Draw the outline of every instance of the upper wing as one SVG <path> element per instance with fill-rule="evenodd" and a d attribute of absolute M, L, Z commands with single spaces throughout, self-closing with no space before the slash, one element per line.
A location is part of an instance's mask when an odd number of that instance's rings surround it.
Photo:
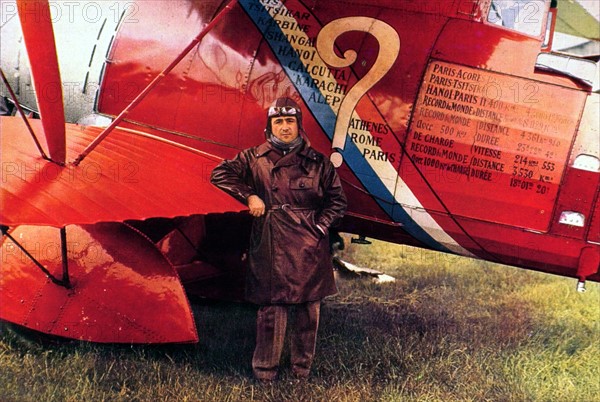
<path fill-rule="evenodd" d="M 585 5 L 591 9 L 594 9 L 593 2 L 588 2 L 587 6 L 583 1 L 559 1 L 556 26 L 555 31 L 582 38 L 585 38 L 598 41 L 600 38 L 600 27 L 597 18 L 591 15 L 584 6 Z M 598 10 L 598 4 L 595 4 L 595 10 Z"/>
<path fill-rule="evenodd" d="M 125 129 L 117 129 L 92 153 L 78 166 L 70 165 L 63 167 L 41 158 L 31 139 L 24 135 L 25 127 L 22 121 L 13 117 L 2 117 L 0 121 L 0 130 L 2 134 L 2 185 L 0 191 L 0 224 L 9 226 L 24 225 L 48 225 L 60 227 L 70 224 L 86 224 L 104 221 L 121 221 L 129 219 L 143 219 L 151 217 L 170 217 L 243 210 L 245 206 L 210 184 L 209 177 L 212 169 L 221 159 L 205 153 L 141 133 Z M 100 132 L 100 128 L 67 125 L 67 149 L 70 154 L 78 154 Z M 39 129 L 40 121 L 35 119 L 31 124 Z"/>

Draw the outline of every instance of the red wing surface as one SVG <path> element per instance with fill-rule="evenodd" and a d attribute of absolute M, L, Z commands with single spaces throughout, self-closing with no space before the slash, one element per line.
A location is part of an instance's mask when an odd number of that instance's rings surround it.
<path fill-rule="evenodd" d="M 40 158 L 32 140 L 24 135 L 24 125 L 19 119 L 6 117 L 0 119 L 2 138 L 3 183 L 0 192 L 0 223 L 7 226 L 28 225 L 47 225 L 60 227 L 69 224 L 89 224 L 104 221 L 121 221 L 129 219 L 143 219 L 151 217 L 170 217 L 243 210 L 244 206 L 210 184 L 209 175 L 220 159 L 207 154 L 135 132 L 117 129 L 92 153 L 78 166 L 69 165 L 62 167 Z M 67 125 L 68 155 L 77 155 L 102 129 L 96 128 Z M 39 129 L 40 121 L 31 121 L 35 129 Z"/>

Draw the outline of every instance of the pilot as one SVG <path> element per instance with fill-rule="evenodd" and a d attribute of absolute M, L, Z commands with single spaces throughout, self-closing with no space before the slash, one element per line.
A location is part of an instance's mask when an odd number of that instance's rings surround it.
<path fill-rule="evenodd" d="M 225 160 L 212 171 L 211 183 L 248 205 L 250 214 L 254 217 L 251 231 L 248 257 L 249 267 L 246 279 L 246 300 L 258 305 L 256 343 L 252 361 L 253 374 L 260 383 L 269 383 L 277 378 L 288 318 L 293 313 L 294 320 L 290 320 L 291 337 L 290 354 L 292 376 L 300 380 L 308 378 L 314 357 L 322 298 L 337 293 L 333 272 L 329 243 L 329 230 L 339 222 L 346 209 L 346 198 L 339 178 L 330 160 L 309 146 L 302 124 L 302 111 L 294 100 L 284 97 L 276 100 L 267 111 L 266 143 L 241 151 L 233 160 Z"/>

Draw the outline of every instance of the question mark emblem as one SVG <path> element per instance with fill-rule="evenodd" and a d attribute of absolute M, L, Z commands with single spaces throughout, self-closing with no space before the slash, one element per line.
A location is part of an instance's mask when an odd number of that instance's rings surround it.
<path fill-rule="evenodd" d="M 345 32 L 356 31 L 370 33 L 378 40 L 380 48 L 377 58 L 372 67 L 362 79 L 358 81 L 346 95 L 340 104 L 332 144 L 333 153 L 330 158 L 335 167 L 340 167 L 344 159 L 341 153 L 345 146 L 346 137 L 351 118 L 356 106 L 363 96 L 378 82 L 383 78 L 392 67 L 399 54 L 400 46 L 400 38 L 393 27 L 382 21 L 368 17 L 347 17 L 332 21 L 321 30 L 317 38 L 316 45 L 318 53 L 324 62 L 333 67 L 338 68 L 348 67 L 355 63 L 357 56 L 357 52 L 353 50 L 347 50 L 341 58 L 335 53 L 335 40 Z"/>

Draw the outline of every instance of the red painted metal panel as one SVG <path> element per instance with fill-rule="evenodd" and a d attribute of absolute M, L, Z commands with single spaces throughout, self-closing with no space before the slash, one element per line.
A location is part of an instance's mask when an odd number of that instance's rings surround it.
<path fill-rule="evenodd" d="M 197 139 L 179 137 L 184 144 L 199 146 L 209 152 L 227 152 L 232 147 L 240 148 L 254 144 L 263 139 L 264 122 L 241 117 L 263 113 L 262 106 L 245 105 L 245 98 L 258 91 L 253 83 L 248 81 L 249 71 L 267 71 L 271 66 L 254 65 L 254 51 L 260 47 L 261 38 L 239 7 L 235 7 L 224 20 L 212 29 L 202 41 L 128 116 L 130 120 L 187 134 Z M 137 8 L 136 18 L 140 23 L 122 24 L 109 57 L 111 61 L 106 67 L 98 104 L 100 112 L 118 115 L 160 71 L 164 69 L 203 28 L 214 16 L 221 1 L 193 3 L 187 1 L 153 2 L 142 1 Z M 148 26 L 158 27 L 149 31 Z"/>
<path fill-rule="evenodd" d="M 557 206 L 555 215 L 553 220 L 552 231 L 553 233 L 585 240 L 588 228 L 589 228 L 591 237 L 594 238 L 593 229 L 591 223 L 594 210 L 594 201 L 597 195 L 600 176 L 598 172 L 592 172 L 573 168 L 569 168 L 561 187 L 561 193 L 557 200 Z M 566 211 L 581 214 L 584 226 L 571 225 L 560 222 L 561 214 Z"/>
<path fill-rule="evenodd" d="M 209 180 L 210 172 L 220 159 L 121 129 L 116 130 L 78 166 L 61 167 L 40 158 L 31 139 L 27 138 L 23 122 L 14 117 L 1 117 L 0 126 L 3 135 L 2 148 L 2 186 L 0 190 L 0 222 L 11 227 L 24 224 L 62 226 L 69 224 L 85 224 L 106 221 L 121 221 L 129 219 L 143 219 L 151 217 L 170 217 L 243 210 L 244 206 L 210 184 Z M 69 155 L 77 155 L 102 129 L 68 125 Z M 32 125 L 37 128 L 41 122 L 33 120 Z"/>
<path fill-rule="evenodd" d="M 29 59 L 39 111 L 42 119 L 44 132 L 48 148 L 48 156 L 53 160 L 59 163 L 64 163 L 66 155 L 65 134 L 65 122 L 63 101 L 62 84 L 59 69 L 49 4 L 47 0 L 18 0 L 18 12 Z"/>
<path fill-rule="evenodd" d="M 548 231 L 550 225 L 560 184 L 578 122 L 579 113 L 585 101 L 585 93 L 538 82 L 434 60 L 428 67 L 415 108 L 415 112 L 407 142 L 408 152 L 446 206 L 451 214 L 540 231 Z M 426 194 L 430 188 L 411 181 L 413 188 L 421 194 Z M 555 108 L 556 96 L 566 101 L 560 109 Z M 411 167 L 406 160 L 402 171 L 408 171 Z"/>
<path fill-rule="evenodd" d="M 49 334 L 74 339 L 110 343 L 167 343 L 196 342 L 198 338 L 190 306 L 175 270 L 153 244 L 141 234 L 126 225 L 118 223 L 99 223 L 101 224 L 78 226 L 66 226 L 69 276 L 71 284 L 69 289 L 53 284 L 32 261 L 8 238 L 3 237 L 0 271 L 0 319 Z M 57 278 L 62 276 L 61 242 L 58 229 L 50 227 L 19 226 L 9 233 Z"/>
<path fill-rule="evenodd" d="M 540 51 L 540 41 L 523 35 L 517 32 L 501 29 L 496 26 L 483 23 L 465 20 L 450 20 L 436 43 L 432 56 L 443 60 L 455 62 L 460 64 L 492 70 L 525 77 L 533 74 L 535 62 Z M 518 61 L 514 60 L 518 53 Z"/>
<path fill-rule="evenodd" d="M 212 30 L 194 52 L 167 76 L 154 93 L 149 95 L 129 116 L 129 122 L 143 122 L 143 129 L 172 140 L 224 157 L 233 157 L 240 149 L 264 142 L 265 110 L 276 97 L 287 94 L 299 98 L 293 83 L 246 14 L 237 6 L 223 22 Z M 181 49 L 213 15 L 219 2 L 204 2 L 202 8 L 178 7 L 162 2 L 141 2 L 136 18 L 144 22 L 139 24 L 123 24 L 116 38 L 100 93 L 99 111 L 116 116 L 157 73 L 175 57 Z M 355 174 L 344 167 L 339 173 L 347 183 L 351 207 L 377 219 L 387 219 L 385 214 L 356 178 Z M 304 126 L 314 147 L 326 154 L 330 154 L 331 142 L 323 133 L 319 122 L 309 113 L 304 114 Z M 403 83 L 391 76 L 381 83 L 382 88 L 402 90 L 402 97 L 411 98 L 416 92 L 417 82 Z M 380 9 L 374 6 L 357 6 L 350 9 L 328 3 L 325 18 L 333 18 L 341 12 L 352 13 L 367 11 L 376 16 Z M 398 114 L 390 105 L 387 116 L 402 136 L 407 121 L 395 119 Z M 415 44 L 407 44 L 405 49 L 419 53 L 418 59 L 424 61 L 428 50 Z M 415 64 L 414 60 L 402 69 L 401 74 L 406 75 Z M 374 56 L 368 49 L 364 53 L 371 63 Z M 426 23 L 426 17 L 415 15 L 419 23 Z M 314 25 L 312 35 L 317 35 L 320 26 Z M 171 22 L 174 18 L 178 20 L 178 26 L 173 29 Z M 412 53 L 407 59 L 416 60 L 417 56 Z M 426 38 L 434 40 L 434 30 Z M 146 26 L 153 26 L 158 29 L 147 31 Z M 159 131 L 152 128 L 171 131 Z M 243 31 L 244 35 L 235 34 Z"/>
<path fill-rule="evenodd" d="M 600 251 L 600 246 L 586 244 L 585 242 L 561 236 L 537 233 L 505 225 L 495 225 L 492 231 L 488 223 L 469 219 L 458 219 L 465 231 L 476 237 L 484 250 L 496 258 L 489 258 L 485 255 L 486 259 L 509 265 L 576 278 L 580 255 L 582 250 L 587 247 Z M 587 278 L 589 280 L 600 281 L 600 274 L 596 273 Z M 452 235 L 460 235 L 458 232 Z"/>
<path fill-rule="evenodd" d="M 596 200 L 592 214 L 590 218 L 589 229 L 587 240 L 590 242 L 593 242 L 600 245 L 600 190 L 596 195 Z"/>

